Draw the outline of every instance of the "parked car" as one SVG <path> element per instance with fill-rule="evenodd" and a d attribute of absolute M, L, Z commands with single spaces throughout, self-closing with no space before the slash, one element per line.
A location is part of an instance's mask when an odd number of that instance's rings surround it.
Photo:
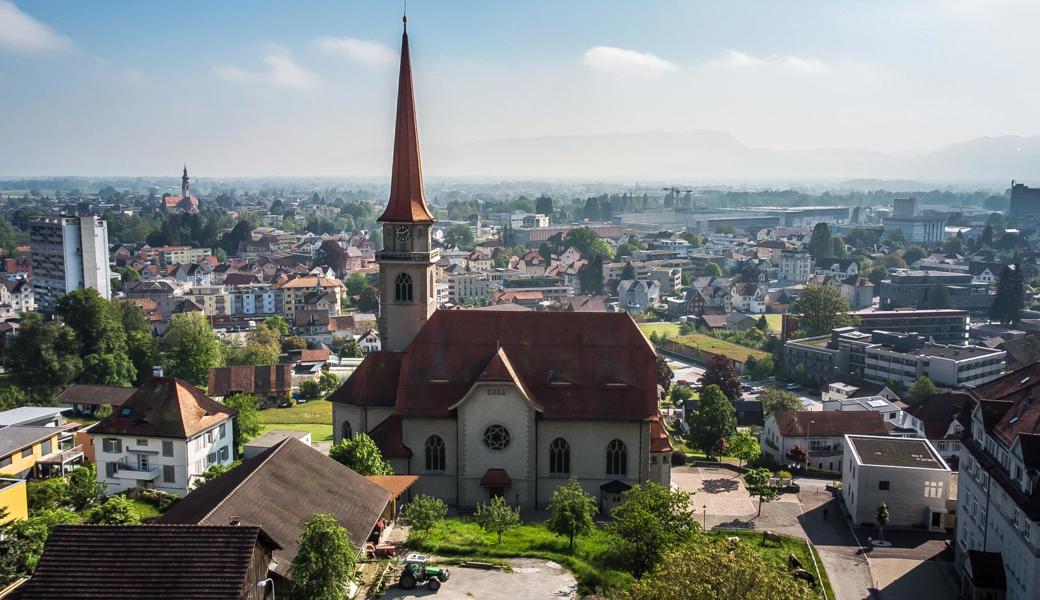
<path fill-rule="evenodd" d="M 787 390 L 792 391 L 797 390 L 801 387 L 799 384 L 795 383 L 790 383 L 785 386 L 786 391 Z"/>

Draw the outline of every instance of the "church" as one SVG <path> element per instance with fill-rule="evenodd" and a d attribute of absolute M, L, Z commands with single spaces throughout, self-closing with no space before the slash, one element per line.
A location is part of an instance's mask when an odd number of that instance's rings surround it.
<path fill-rule="evenodd" d="M 413 492 L 435 496 L 465 509 L 497 496 L 526 509 L 546 509 L 553 490 L 576 477 L 605 512 L 617 504 L 623 491 L 646 480 L 669 486 L 671 448 L 658 407 L 656 352 L 627 313 L 518 312 L 487 310 L 437 310 L 434 294 L 434 268 L 440 253 L 432 244 L 431 228 L 435 220 L 424 199 L 407 29 L 402 42 L 391 187 L 388 204 L 381 218 L 384 248 L 375 255 L 380 269 L 380 329 L 384 336 L 384 350 L 369 353 L 348 380 L 332 394 L 335 441 L 366 431 L 375 441 L 398 474 L 421 475 Z"/>

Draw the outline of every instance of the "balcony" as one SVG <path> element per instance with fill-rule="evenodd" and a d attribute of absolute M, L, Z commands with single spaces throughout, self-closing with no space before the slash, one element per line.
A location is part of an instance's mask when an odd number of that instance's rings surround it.
<path fill-rule="evenodd" d="M 158 466 L 143 469 L 139 467 L 125 463 L 118 463 L 113 477 L 141 481 L 151 481 L 157 478 L 160 470 Z"/>

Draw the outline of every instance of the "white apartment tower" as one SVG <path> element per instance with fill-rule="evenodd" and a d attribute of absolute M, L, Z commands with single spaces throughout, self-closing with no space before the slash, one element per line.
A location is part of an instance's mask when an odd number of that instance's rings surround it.
<path fill-rule="evenodd" d="M 111 299 L 111 272 L 110 268 L 107 223 L 95 215 L 80 216 L 40 217 L 30 221 L 30 238 L 33 288 L 37 310 L 49 314 L 54 314 L 59 296 L 74 290 L 93 287 L 106 299 Z"/>

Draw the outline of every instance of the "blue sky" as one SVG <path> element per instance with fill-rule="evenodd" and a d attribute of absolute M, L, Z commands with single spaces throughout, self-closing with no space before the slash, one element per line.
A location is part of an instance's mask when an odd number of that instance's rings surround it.
<path fill-rule="evenodd" d="M 911 153 L 985 135 L 1040 134 L 1040 58 L 1035 39 L 1040 2 L 1020 0 L 733 2 L 489 1 L 412 0 L 408 8 L 422 140 L 433 148 L 489 139 L 653 130 L 721 130 L 752 146 L 786 149 L 829 147 Z M 297 1 L 145 2 L 0 0 L 0 157 L 0 174 L 162 174 L 186 162 L 200 175 L 380 175 L 391 139 L 401 4 L 387 1 Z"/>

